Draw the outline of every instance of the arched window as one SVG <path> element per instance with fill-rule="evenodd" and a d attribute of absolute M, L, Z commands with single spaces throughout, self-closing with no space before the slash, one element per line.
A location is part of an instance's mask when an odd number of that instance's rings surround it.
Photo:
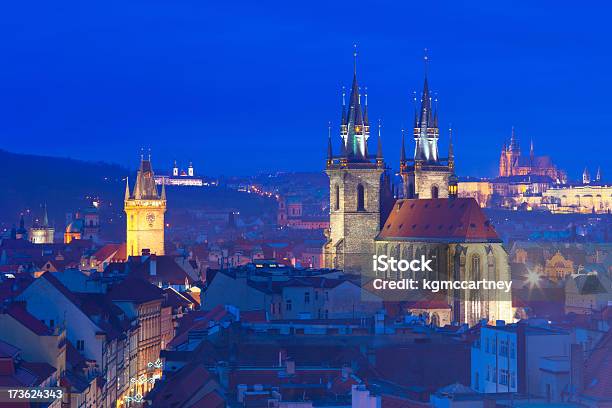
<path fill-rule="evenodd" d="M 357 187 L 357 211 L 365 211 L 365 193 L 363 185 L 359 184 Z"/>
<path fill-rule="evenodd" d="M 334 210 L 339 210 L 340 208 L 340 188 L 337 184 L 335 187 Z"/>
<path fill-rule="evenodd" d="M 431 194 L 432 198 L 437 199 L 439 195 L 439 191 L 438 187 L 434 185 L 434 186 L 431 187 Z"/>

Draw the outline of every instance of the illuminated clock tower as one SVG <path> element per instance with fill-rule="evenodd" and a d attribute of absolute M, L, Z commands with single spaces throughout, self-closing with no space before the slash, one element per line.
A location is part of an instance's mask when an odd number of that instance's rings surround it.
<path fill-rule="evenodd" d="M 166 198 L 165 185 L 162 184 L 161 197 L 158 193 L 154 178 L 150 157 L 146 160 L 142 157 L 132 195 L 130 193 L 129 184 L 126 180 L 124 208 L 127 218 L 126 230 L 127 234 L 126 241 L 126 248 L 128 256 L 140 256 L 144 250 L 152 254 L 164 255 L 164 214 L 166 210 Z"/>

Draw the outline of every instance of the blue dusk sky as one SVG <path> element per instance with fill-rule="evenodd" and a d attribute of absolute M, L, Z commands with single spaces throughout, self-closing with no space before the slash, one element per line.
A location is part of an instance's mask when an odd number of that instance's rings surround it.
<path fill-rule="evenodd" d="M 384 153 L 391 167 L 398 167 L 400 128 L 412 126 L 412 92 L 422 89 L 424 48 L 430 49 L 430 87 L 439 97 L 442 155 L 446 155 L 448 125 L 453 123 L 458 175 L 492 176 L 496 173 L 501 146 L 514 125 L 525 154 L 533 138 L 536 154 L 548 154 L 576 180 L 587 164 L 593 173 L 600 164 L 606 180 L 612 178 L 611 140 L 612 51 L 611 3 L 605 2 L 511 1 L 314 1 L 301 2 L 161 0 L 66 1 L 15 1 L 4 4 L 0 19 L 0 148 L 12 151 L 108 161 L 135 168 L 141 147 L 151 148 L 156 169 L 168 169 L 175 158 L 184 167 L 192 160 L 199 174 L 245 174 L 282 170 L 318 171 L 324 167 L 328 121 L 332 121 L 335 146 L 338 150 L 341 86 L 351 86 L 353 42 L 359 46 L 358 73 L 360 85 L 368 87 L 371 121 L 382 118 Z"/>

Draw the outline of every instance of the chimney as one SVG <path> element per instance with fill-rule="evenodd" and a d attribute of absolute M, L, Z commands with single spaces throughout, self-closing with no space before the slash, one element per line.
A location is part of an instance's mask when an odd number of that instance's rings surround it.
<path fill-rule="evenodd" d="M 281 367 L 282 367 L 284 362 L 287 358 L 287 353 L 285 349 L 281 349 L 279 350 L 278 359 L 278 366 Z"/>
<path fill-rule="evenodd" d="M 157 274 L 157 264 L 156 255 L 151 255 L 149 263 L 149 272 L 150 276 L 156 276 Z"/>
<path fill-rule="evenodd" d="M 287 375 L 294 375 L 295 373 L 295 361 L 291 359 L 286 359 L 285 362 L 285 371 Z"/>
<path fill-rule="evenodd" d="M 342 369 L 342 378 L 343 380 L 347 380 L 352 373 L 352 368 L 349 366 L 343 366 Z"/>
<path fill-rule="evenodd" d="M 242 404 L 244 402 L 244 398 L 246 393 L 248 390 L 248 386 L 245 384 L 238 384 L 237 387 L 237 398 L 238 402 Z"/>

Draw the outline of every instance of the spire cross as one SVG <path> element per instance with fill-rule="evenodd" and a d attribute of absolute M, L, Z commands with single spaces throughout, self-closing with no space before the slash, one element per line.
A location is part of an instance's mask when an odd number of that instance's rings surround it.
<path fill-rule="evenodd" d="M 328 135 L 329 139 L 331 139 L 332 125 L 330 120 L 328 123 Z"/>
<path fill-rule="evenodd" d="M 144 160 L 144 147 L 141 147 L 141 161 Z"/>
<path fill-rule="evenodd" d="M 426 47 L 424 50 L 424 67 L 425 75 L 426 77 L 428 73 L 429 63 L 428 49 Z"/>
<path fill-rule="evenodd" d="M 148 148 L 148 160 L 151 161 L 151 148 Z"/>
<path fill-rule="evenodd" d="M 345 106 L 346 106 L 346 89 L 343 85 L 342 87 L 342 105 Z"/>
<path fill-rule="evenodd" d="M 368 104 L 368 98 L 367 87 L 365 87 L 364 90 L 365 102 L 365 106 L 369 105 Z"/>

